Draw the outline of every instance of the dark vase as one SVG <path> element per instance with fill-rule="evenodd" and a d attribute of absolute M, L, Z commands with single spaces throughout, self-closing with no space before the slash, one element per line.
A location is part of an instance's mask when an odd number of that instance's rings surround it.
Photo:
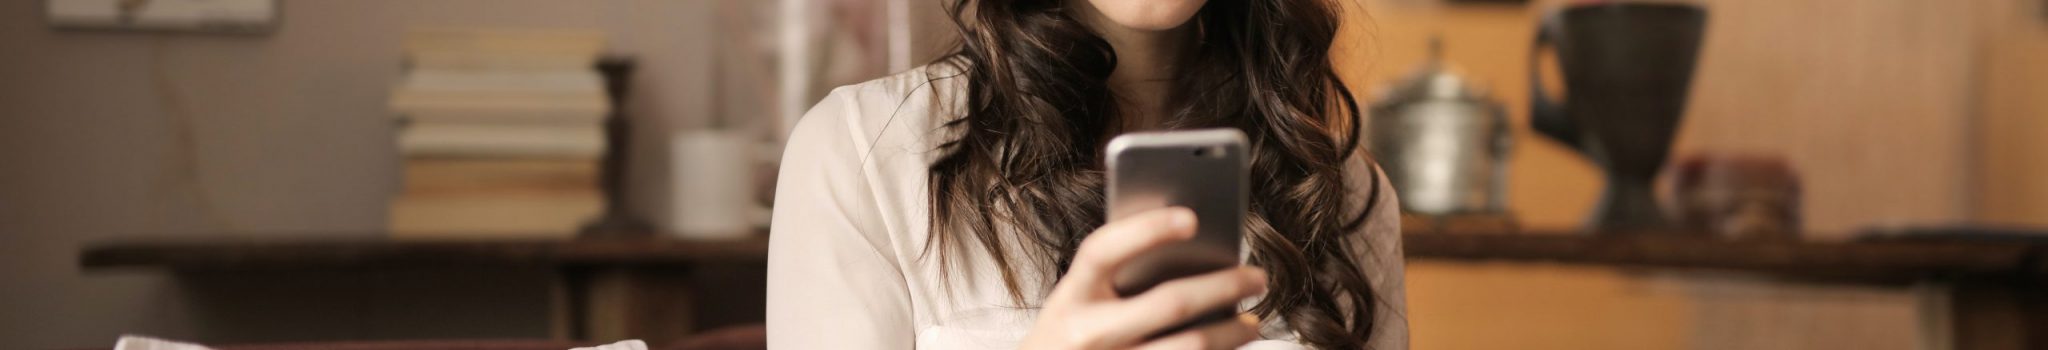
<path fill-rule="evenodd" d="M 1663 3 L 1593 3 L 1566 7 L 1544 18 L 1538 30 L 1530 61 L 1533 128 L 1580 151 L 1601 167 L 1608 183 L 1598 208 L 1587 229 L 1598 232 L 1620 232 L 1662 229 L 1670 225 L 1653 194 L 1652 183 L 1663 166 L 1684 110 L 1706 21 L 1706 10 L 1694 5 Z M 1538 57 L 1554 50 L 1566 93 L 1562 101 L 1553 100 L 1541 82 Z"/>

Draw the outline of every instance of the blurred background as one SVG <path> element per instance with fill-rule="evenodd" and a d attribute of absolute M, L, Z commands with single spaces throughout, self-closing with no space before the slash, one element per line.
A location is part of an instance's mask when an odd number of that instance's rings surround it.
<path fill-rule="evenodd" d="M 37 0 L 0 3 L 0 300 L 0 348 L 105 348 L 125 333 L 218 344 L 515 339 L 550 345 L 646 338 L 659 347 L 739 346 L 759 336 L 767 199 L 786 127 L 827 90 L 922 65 L 950 47 L 951 27 L 936 0 L 351 0 Z M 1714 0 L 1680 1 L 1341 0 L 1348 8 L 1334 63 L 1370 111 L 1371 145 L 1401 189 L 1407 215 L 1409 320 L 1416 349 L 2041 349 L 2048 343 L 2048 161 L 2048 67 L 2048 0 Z"/>

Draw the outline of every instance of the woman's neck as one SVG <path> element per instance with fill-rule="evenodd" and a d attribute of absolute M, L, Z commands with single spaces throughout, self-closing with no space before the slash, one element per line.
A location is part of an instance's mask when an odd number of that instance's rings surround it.
<path fill-rule="evenodd" d="M 1176 64 L 1188 39 L 1186 25 L 1163 31 L 1140 30 L 1122 26 L 1105 17 L 1084 0 L 1068 0 L 1067 7 L 1075 10 L 1077 19 L 1110 44 L 1118 61 L 1106 83 L 1116 96 L 1123 130 L 1142 130 L 1156 128 L 1168 114 L 1166 104 Z"/>

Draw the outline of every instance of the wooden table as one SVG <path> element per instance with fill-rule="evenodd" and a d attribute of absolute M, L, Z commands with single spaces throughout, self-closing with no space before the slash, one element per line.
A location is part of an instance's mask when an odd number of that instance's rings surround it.
<path fill-rule="evenodd" d="M 1509 234 L 1412 233 L 1404 235 L 1408 259 L 1578 264 L 1648 269 L 1729 271 L 1804 281 L 1869 284 L 1939 283 L 1949 286 L 1948 310 L 1930 312 L 1950 317 L 1948 330 L 1936 330 L 1935 339 L 1949 338 L 1956 349 L 2048 349 L 2048 258 L 2048 244 L 2023 242 L 1991 242 L 1933 239 L 1856 242 L 1734 242 L 1667 234 L 1587 236 L 1578 234 L 1537 232 Z M 766 264 L 766 239 L 719 242 L 691 242 L 651 238 L 590 240 L 499 242 L 470 241 L 397 241 L 377 238 L 267 240 L 214 238 L 173 241 L 120 241 L 90 246 L 81 254 L 81 264 L 89 269 L 156 268 L 175 270 L 207 270 L 373 268 L 521 265 L 558 267 L 565 285 L 560 312 L 564 337 L 571 339 L 668 339 L 691 331 L 689 320 L 674 315 L 691 308 L 688 295 L 699 287 L 675 283 L 676 274 L 696 264 L 718 263 Z"/>
<path fill-rule="evenodd" d="M 766 266 L 767 244 L 765 237 L 725 241 L 686 241 L 653 237 L 562 240 L 483 241 L 479 240 L 397 240 L 365 235 L 352 236 L 276 238 L 210 237 L 170 240 L 129 240 L 90 245 L 81 252 L 80 265 L 91 270 L 147 268 L 183 272 L 237 273 L 242 272 L 375 270 L 379 269 L 512 268 L 542 268 L 556 273 L 550 309 L 553 337 L 565 340 L 643 339 L 658 345 L 703 330 L 690 316 L 700 307 L 693 299 L 698 293 L 718 286 L 697 286 L 690 274 L 705 264 Z"/>

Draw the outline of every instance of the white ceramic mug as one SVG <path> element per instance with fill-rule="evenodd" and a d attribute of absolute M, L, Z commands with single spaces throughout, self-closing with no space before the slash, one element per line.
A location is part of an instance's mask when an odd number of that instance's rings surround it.
<path fill-rule="evenodd" d="M 750 237 L 766 224 L 769 210 L 755 199 L 755 142 L 742 133 L 723 130 L 688 130 L 676 133 L 669 141 L 671 185 L 668 198 L 671 212 L 659 221 L 665 231 L 684 239 L 730 239 Z"/>

